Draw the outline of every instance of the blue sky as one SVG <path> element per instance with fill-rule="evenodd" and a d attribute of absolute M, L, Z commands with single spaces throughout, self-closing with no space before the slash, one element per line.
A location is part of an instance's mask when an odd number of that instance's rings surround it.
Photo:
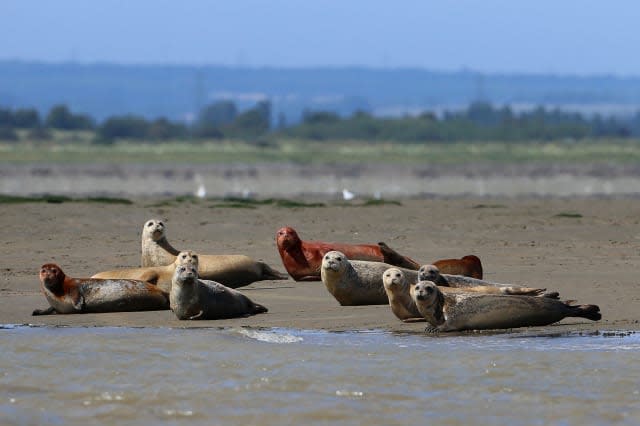
<path fill-rule="evenodd" d="M 98 62 L 305 67 L 318 66 L 416 67 L 437 70 L 456 70 L 467 68 L 483 72 L 640 75 L 640 56 L 637 52 L 640 41 L 640 1 L 628 0 L 593 1 L 589 0 L 466 0 L 432 1 L 428 0 L 364 1 L 243 0 L 225 1 L 186 0 L 180 1 L 152 0 L 0 0 L 0 58 L 57 62 L 63 61 Z"/>

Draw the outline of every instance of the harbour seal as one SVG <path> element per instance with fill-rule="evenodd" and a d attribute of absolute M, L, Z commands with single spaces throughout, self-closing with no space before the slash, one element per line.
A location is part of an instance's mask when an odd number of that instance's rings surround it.
<path fill-rule="evenodd" d="M 390 268 L 385 271 L 383 275 L 383 283 L 385 291 L 389 300 L 389 304 L 393 313 L 400 319 L 406 322 L 418 321 L 418 319 L 424 320 L 413 299 L 410 292 L 410 284 L 401 270 L 397 268 Z M 546 289 L 522 287 L 504 287 L 482 286 L 461 288 L 439 287 L 440 291 L 445 294 L 465 293 L 486 294 L 514 294 L 536 296 L 544 294 Z"/>
<path fill-rule="evenodd" d="M 263 262 L 254 260 L 246 255 L 210 255 L 200 254 L 198 270 L 200 278 L 219 282 L 231 288 L 241 287 L 262 280 L 287 280 L 288 276 L 273 269 Z M 154 266 L 165 266 L 174 262 L 179 251 L 170 244 L 166 237 L 166 226 L 161 220 L 151 219 L 144 224 L 142 234 L 141 265 L 145 267 Z"/>
<path fill-rule="evenodd" d="M 483 268 L 480 259 L 474 255 L 468 255 L 458 259 L 446 259 L 438 260 L 432 263 L 440 270 L 441 273 L 466 276 L 478 279 L 483 279 Z"/>
<path fill-rule="evenodd" d="M 342 306 L 388 304 L 389 300 L 385 292 L 383 281 L 383 273 L 393 265 L 380 262 L 350 260 L 340 251 L 330 251 L 323 256 L 321 271 L 321 279 L 327 289 Z M 415 280 L 417 276 L 417 271 L 398 267 L 409 280 Z"/>
<path fill-rule="evenodd" d="M 180 265 L 192 264 L 198 267 L 198 255 L 194 252 L 189 250 L 180 252 L 176 257 L 174 262 L 168 265 L 164 266 L 133 268 L 124 268 L 100 272 L 94 275 L 90 278 L 117 279 L 133 279 L 148 282 L 155 285 L 161 290 L 168 294 L 171 289 L 171 283 L 173 276 L 176 267 Z"/>
<path fill-rule="evenodd" d="M 180 320 L 195 320 L 218 319 L 248 316 L 266 312 L 267 308 L 259 304 L 255 303 L 246 296 L 239 292 L 223 285 L 212 281 L 199 280 L 196 266 L 187 264 L 176 267 L 172 281 L 170 296 L 170 303 L 171 309 Z"/>
<path fill-rule="evenodd" d="M 163 310 L 169 308 L 169 297 L 154 285 L 143 281 L 124 279 L 115 279 L 73 278 L 66 276 L 59 266 L 55 264 L 46 264 L 41 267 L 39 274 L 42 292 L 51 306 L 43 310 L 37 309 L 33 311 L 32 315 L 91 313 L 154 310 Z"/>
<path fill-rule="evenodd" d="M 323 256 L 330 251 L 341 251 L 349 260 L 359 260 L 383 262 L 396 266 L 417 270 L 420 266 L 417 262 L 396 252 L 383 242 L 376 244 L 352 244 L 301 240 L 297 232 L 292 228 L 287 226 L 279 229 L 276 233 L 276 244 L 284 266 L 291 277 L 297 281 L 317 281 L 321 279 L 320 272 Z"/>
<path fill-rule="evenodd" d="M 501 289 L 496 293 L 508 295 L 527 295 L 522 291 L 533 290 L 542 290 L 542 293 L 536 294 L 549 298 L 559 298 L 559 293 L 554 291 L 544 291 L 547 289 L 537 289 L 528 287 L 516 286 L 511 284 L 499 283 L 491 281 L 477 279 L 470 277 L 460 275 L 442 274 L 437 266 L 429 264 L 421 266 L 418 272 L 417 281 L 431 281 L 441 288 L 447 287 L 456 288 L 467 289 L 475 287 L 490 287 Z M 492 293 L 490 290 L 485 293 Z"/>
<path fill-rule="evenodd" d="M 421 281 L 411 288 L 411 296 L 419 311 L 431 325 L 425 331 L 432 332 L 441 332 L 471 330 L 515 328 L 520 327 L 549 325 L 568 317 L 580 317 L 596 321 L 601 319 L 600 308 L 596 305 L 572 305 L 572 301 L 564 301 L 543 297 L 522 296 L 514 295 L 481 295 L 465 293 L 445 294 L 431 281 Z"/>

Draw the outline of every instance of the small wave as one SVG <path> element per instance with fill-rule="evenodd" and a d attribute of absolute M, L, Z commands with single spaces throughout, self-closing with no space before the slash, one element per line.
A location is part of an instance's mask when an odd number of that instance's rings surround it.
<path fill-rule="evenodd" d="M 283 332 L 246 329 L 239 329 L 239 333 L 245 336 L 259 341 L 271 343 L 295 343 L 303 341 L 302 337 L 289 334 Z"/>

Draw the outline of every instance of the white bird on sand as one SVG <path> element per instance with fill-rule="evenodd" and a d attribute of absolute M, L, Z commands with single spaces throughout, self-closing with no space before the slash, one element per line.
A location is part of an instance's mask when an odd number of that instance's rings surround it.
<path fill-rule="evenodd" d="M 343 199 L 346 201 L 352 200 L 355 196 L 355 194 L 347 189 L 346 188 L 342 190 Z"/>
<path fill-rule="evenodd" d="M 195 194 L 196 196 L 197 197 L 202 199 L 206 197 L 206 189 L 203 183 L 200 183 L 197 189 Z"/>

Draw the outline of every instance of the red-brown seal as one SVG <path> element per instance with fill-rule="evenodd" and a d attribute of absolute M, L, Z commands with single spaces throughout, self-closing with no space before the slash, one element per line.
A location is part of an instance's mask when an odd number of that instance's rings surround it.
<path fill-rule="evenodd" d="M 545 297 L 520 296 L 516 295 L 485 295 L 465 293 L 445 294 L 431 281 L 421 281 L 411 288 L 411 295 L 418 309 L 423 316 L 431 325 L 426 331 L 431 332 L 442 332 L 467 330 L 500 329 L 534 326 L 545 326 L 556 322 L 568 317 L 580 317 L 596 321 L 601 319 L 600 308 L 596 305 L 571 305 L 572 301 L 562 301 Z"/>
<path fill-rule="evenodd" d="M 385 291 L 389 300 L 389 304 L 395 316 L 403 321 L 410 322 L 425 320 L 419 311 L 411 295 L 410 287 L 411 285 L 407 280 L 403 271 L 397 268 L 390 268 L 385 271 L 383 275 L 383 283 Z M 512 287 L 477 286 L 473 287 L 458 288 L 448 287 L 438 287 L 443 294 L 467 293 L 484 294 L 514 294 L 536 296 L 543 295 L 546 289 L 522 287 Z"/>
<path fill-rule="evenodd" d="M 480 259 L 474 255 L 468 255 L 458 259 L 444 259 L 433 262 L 433 265 L 439 268 L 440 272 L 446 274 L 461 275 L 478 279 L 483 279 L 483 268 Z"/>
<path fill-rule="evenodd" d="M 210 255 L 200 254 L 198 270 L 200 278 L 219 282 L 231 288 L 241 287 L 262 280 L 287 280 L 288 276 L 273 269 L 263 262 L 254 260 L 246 255 Z M 161 220 L 151 219 L 144 224 L 141 238 L 142 248 L 141 263 L 143 267 L 156 266 L 165 266 L 171 264 L 175 261 L 179 251 L 170 244 L 166 237 L 166 226 Z"/>
<path fill-rule="evenodd" d="M 248 316 L 268 312 L 267 308 L 254 302 L 241 293 L 216 282 L 205 280 L 198 280 L 197 269 L 194 265 L 179 265 L 175 271 L 171 286 L 170 301 L 171 309 L 180 320 L 208 320 Z"/>
<path fill-rule="evenodd" d="M 55 264 L 46 264 L 41 267 L 39 274 L 42 290 L 51 307 L 44 310 L 37 309 L 33 311 L 33 315 L 85 313 L 117 312 L 126 311 L 161 310 L 169 308 L 168 296 L 154 285 L 143 281 L 123 279 L 72 278 L 65 275 L 61 268 Z"/>
<path fill-rule="evenodd" d="M 133 268 L 124 268 L 100 272 L 94 275 L 90 278 L 117 279 L 131 279 L 145 281 L 155 285 L 165 293 L 169 294 L 171 287 L 171 283 L 176 267 L 180 265 L 193 264 L 197 266 L 199 263 L 199 257 L 195 252 L 187 250 L 179 253 L 173 263 L 164 266 Z"/>
<path fill-rule="evenodd" d="M 340 251 L 350 260 L 359 260 L 381 262 L 409 269 L 416 270 L 421 266 L 410 258 L 399 254 L 382 242 L 375 244 L 352 244 L 315 241 L 302 241 L 296 231 L 290 227 L 282 227 L 276 233 L 276 244 L 284 266 L 288 273 L 297 281 L 317 281 L 321 279 L 320 271 L 324 255 L 330 251 Z"/>

